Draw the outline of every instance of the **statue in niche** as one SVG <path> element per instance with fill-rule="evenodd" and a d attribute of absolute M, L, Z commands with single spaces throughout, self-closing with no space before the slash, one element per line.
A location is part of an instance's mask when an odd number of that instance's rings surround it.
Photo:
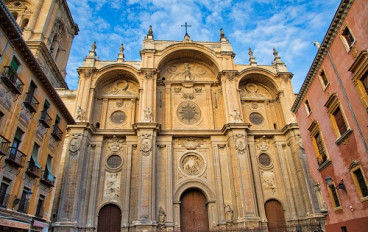
<path fill-rule="evenodd" d="M 82 106 L 78 106 L 76 113 L 75 119 L 77 122 L 81 122 L 84 121 L 84 116 L 85 114 L 81 107 Z"/>
<path fill-rule="evenodd" d="M 233 112 L 230 113 L 230 122 L 233 123 L 239 123 L 243 122 L 241 118 L 240 113 L 235 109 L 234 108 Z"/>
<path fill-rule="evenodd" d="M 161 206 L 159 210 L 158 221 L 158 230 L 160 231 L 164 231 L 166 226 L 165 227 L 166 218 L 166 214 L 162 207 Z"/>
<path fill-rule="evenodd" d="M 225 208 L 225 214 L 226 222 L 229 223 L 227 222 L 232 222 L 233 220 L 233 211 L 230 205 L 227 205 L 223 208 Z"/>
<path fill-rule="evenodd" d="M 150 107 L 147 107 L 144 109 L 143 122 L 152 122 L 152 111 Z"/>
<path fill-rule="evenodd" d="M 193 79 L 190 69 L 189 63 L 185 63 L 185 69 L 183 75 L 184 73 L 185 81 L 192 81 Z"/>

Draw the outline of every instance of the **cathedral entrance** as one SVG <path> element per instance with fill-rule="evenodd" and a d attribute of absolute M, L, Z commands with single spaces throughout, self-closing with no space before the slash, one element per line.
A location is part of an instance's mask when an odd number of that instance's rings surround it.
<path fill-rule="evenodd" d="M 270 200 L 266 202 L 265 207 L 266 216 L 268 221 L 268 224 L 269 232 L 278 232 L 285 231 L 286 227 L 286 224 L 283 209 L 280 203 L 276 200 Z"/>
<path fill-rule="evenodd" d="M 206 198 L 203 193 L 195 189 L 191 189 L 184 192 L 181 197 L 180 219 L 181 225 L 181 232 L 201 232 L 208 231 L 209 226 L 207 206 L 206 205 Z"/>
<path fill-rule="evenodd" d="M 111 204 L 107 204 L 109 205 L 106 205 L 100 210 L 98 220 L 98 227 L 97 232 L 120 232 L 121 230 L 121 211 L 118 206 Z"/>

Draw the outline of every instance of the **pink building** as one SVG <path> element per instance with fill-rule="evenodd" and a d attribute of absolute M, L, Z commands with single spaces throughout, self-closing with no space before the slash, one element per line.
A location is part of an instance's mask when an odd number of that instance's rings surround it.
<path fill-rule="evenodd" d="M 319 185 L 317 189 L 321 191 L 328 215 L 326 219 L 326 231 L 331 232 L 344 231 L 364 232 L 368 231 L 368 116 L 368 32 L 368 5 L 366 0 L 342 0 L 321 45 L 317 43 L 318 51 L 294 104 L 291 110 L 296 114 L 310 169 L 312 175 Z"/>

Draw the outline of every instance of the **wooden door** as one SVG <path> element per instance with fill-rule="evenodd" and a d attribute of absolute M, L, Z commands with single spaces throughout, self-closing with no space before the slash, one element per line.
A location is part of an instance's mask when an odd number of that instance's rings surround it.
<path fill-rule="evenodd" d="M 183 193 L 181 197 L 180 219 L 181 225 L 181 232 L 203 232 L 208 231 L 209 226 L 208 217 L 208 213 L 206 203 L 206 198 L 201 192 L 197 190 L 192 189 Z"/>
<path fill-rule="evenodd" d="M 281 205 L 278 201 L 274 200 L 270 200 L 266 202 L 265 207 L 266 215 L 268 222 L 268 227 L 270 232 L 286 231 L 286 224 L 283 209 Z"/>
<path fill-rule="evenodd" d="M 98 227 L 97 232 L 120 232 L 121 230 L 121 213 L 120 208 L 115 205 L 111 204 L 107 204 L 109 205 L 105 205 L 100 211 L 99 214 L 98 223 Z"/>

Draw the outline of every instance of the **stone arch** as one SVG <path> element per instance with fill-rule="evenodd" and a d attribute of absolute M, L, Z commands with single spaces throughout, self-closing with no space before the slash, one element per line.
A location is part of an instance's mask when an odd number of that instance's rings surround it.
<path fill-rule="evenodd" d="M 182 195 L 186 190 L 193 189 L 197 189 L 202 192 L 205 196 L 207 200 L 207 202 L 215 202 L 216 200 L 215 195 L 205 183 L 199 180 L 186 180 L 178 187 L 174 194 L 174 201 L 175 201 L 179 202 Z"/>
<path fill-rule="evenodd" d="M 104 67 L 97 71 L 95 74 L 97 77 L 92 85 L 92 88 L 96 88 L 97 89 L 102 86 L 107 82 L 111 80 L 108 79 L 114 78 L 114 76 L 120 75 L 127 79 L 137 83 L 139 87 L 142 85 L 141 80 L 137 77 L 138 70 L 133 67 L 127 65 L 119 64 L 113 64 Z"/>
<path fill-rule="evenodd" d="M 111 204 L 117 206 L 121 211 L 122 213 L 123 209 L 120 205 L 115 202 L 106 201 L 108 202 L 104 202 L 100 204 L 97 208 L 97 212 L 99 212 L 100 212 L 101 209 L 105 206 Z M 97 218 L 99 213 L 96 214 L 96 216 Z"/>
<path fill-rule="evenodd" d="M 265 86 L 270 92 L 274 94 L 275 98 L 279 90 L 278 85 L 275 81 L 274 79 L 276 76 L 275 74 L 267 70 L 266 70 L 259 68 L 251 68 L 251 69 L 244 71 L 240 72 L 238 82 L 238 87 L 244 83 L 251 80 L 255 82 L 259 83 Z"/>

